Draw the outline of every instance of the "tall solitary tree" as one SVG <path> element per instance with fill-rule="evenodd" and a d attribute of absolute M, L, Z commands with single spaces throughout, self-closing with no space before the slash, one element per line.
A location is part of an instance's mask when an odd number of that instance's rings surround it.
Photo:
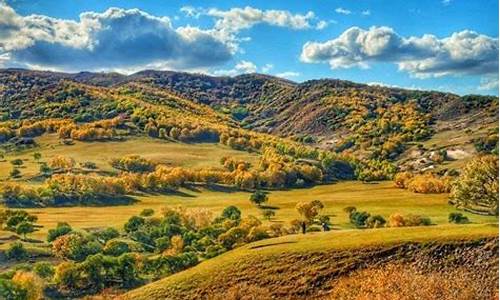
<path fill-rule="evenodd" d="M 301 221 L 302 233 L 305 234 L 307 227 L 308 224 L 312 223 L 314 219 L 318 216 L 319 212 L 324 208 L 324 206 L 321 201 L 317 200 L 312 200 L 314 201 L 306 202 L 301 202 L 297 203 L 296 208 L 297 212 L 301 215 Z"/>
<path fill-rule="evenodd" d="M 24 221 L 17 225 L 16 229 L 16 233 L 22 235 L 23 235 L 23 239 L 26 240 L 26 235 L 35 231 L 35 227 L 34 227 L 33 223 Z"/>

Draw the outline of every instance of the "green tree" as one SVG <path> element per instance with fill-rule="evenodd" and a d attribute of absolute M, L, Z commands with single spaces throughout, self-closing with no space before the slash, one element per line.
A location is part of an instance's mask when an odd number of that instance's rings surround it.
<path fill-rule="evenodd" d="M 56 227 L 57 228 L 51 229 L 49 229 L 47 236 L 47 240 L 49 243 L 53 241 L 59 237 L 69 233 L 73 231 L 71 226 L 68 224 L 64 222 L 59 222 Z"/>
<path fill-rule="evenodd" d="M 450 202 L 454 204 L 458 208 L 474 213 L 494 215 L 498 216 L 499 198 L 498 157 L 493 155 L 486 155 L 475 158 L 465 165 L 460 176 L 453 185 L 450 195 Z"/>
<path fill-rule="evenodd" d="M 34 227 L 33 223 L 27 222 L 25 221 L 17 225 L 16 229 L 16 233 L 22 235 L 23 235 L 23 239 L 26 240 L 26 235 L 35 231 L 35 227 Z"/>
<path fill-rule="evenodd" d="M 268 197 L 265 192 L 258 190 L 251 194 L 250 199 L 251 202 L 259 206 L 260 207 L 263 203 L 267 202 L 268 198 Z"/>
<path fill-rule="evenodd" d="M 223 210 L 222 215 L 223 218 L 229 219 L 237 221 L 241 220 L 241 212 L 237 207 L 233 206 L 228 206 Z"/>
<path fill-rule="evenodd" d="M 266 209 L 262 211 L 262 214 L 265 219 L 270 220 L 271 220 L 271 218 L 275 216 L 275 214 L 274 210 L 268 209 Z"/>
<path fill-rule="evenodd" d="M 52 172 L 52 168 L 51 168 L 45 163 L 41 163 L 43 164 L 40 164 L 39 170 L 41 174 L 46 175 L 50 175 Z"/>
<path fill-rule="evenodd" d="M 20 260 L 25 259 L 28 255 L 28 254 L 22 243 L 18 242 L 13 242 L 6 251 L 5 253 L 7 258 L 9 259 Z"/>
<path fill-rule="evenodd" d="M 464 224 L 469 223 L 469 220 L 467 216 L 465 216 L 461 213 L 450 213 L 448 219 L 450 223 L 460 224 Z"/>

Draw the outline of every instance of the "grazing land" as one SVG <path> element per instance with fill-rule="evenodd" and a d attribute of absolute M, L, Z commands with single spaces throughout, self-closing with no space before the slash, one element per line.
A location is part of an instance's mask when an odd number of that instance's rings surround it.
<path fill-rule="evenodd" d="M 263 222 L 288 224 L 292 220 L 300 217 L 294 208 L 298 200 L 302 201 L 321 200 L 326 207 L 323 213 L 332 217 L 333 229 L 352 229 L 353 225 L 349 221 L 349 216 L 342 210 L 348 206 L 354 206 L 361 210 L 387 217 L 394 213 L 406 214 L 411 213 L 429 216 L 434 223 L 439 225 L 448 224 L 448 216 L 450 212 L 457 212 L 455 208 L 447 203 L 447 194 L 417 194 L 394 187 L 392 182 L 384 182 L 367 184 L 353 181 L 293 190 L 272 192 L 266 205 L 275 209 L 277 215 L 270 221 L 262 220 Z M 48 229 L 53 228 L 59 222 L 64 221 L 81 229 L 109 226 L 121 227 L 130 216 L 138 214 L 145 208 L 152 208 L 159 213 L 162 208 L 168 206 L 201 207 L 208 208 L 215 213 L 230 205 L 234 205 L 241 209 L 244 215 L 253 215 L 262 219 L 260 210 L 249 201 L 250 193 L 233 191 L 227 192 L 199 189 L 194 190 L 182 189 L 178 194 L 162 195 L 145 195 L 135 197 L 139 201 L 132 205 L 113 206 L 107 207 L 70 207 L 31 209 L 26 210 L 38 216 L 40 224 L 44 227 L 33 235 L 42 238 Z M 497 223 L 498 219 L 493 216 L 481 216 L 464 212 L 474 224 Z M 472 225 L 455 225 L 466 232 Z"/>

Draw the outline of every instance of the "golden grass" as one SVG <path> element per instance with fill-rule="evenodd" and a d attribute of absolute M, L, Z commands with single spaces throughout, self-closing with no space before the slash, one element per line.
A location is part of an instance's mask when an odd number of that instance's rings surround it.
<path fill-rule="evenodd" d="M 92 161 L 103 171 L 114 171 L 108 162 L 113 158 L 122 157 L 126 155 L 137 154 L 161 163 L 172 165 L 190 167 L 203 167 L 220 166 L 220 159 L 225 156 L 230 156 L 254 163 L 259 159 L 257 154 L 234 150 L 226 146 L 217 144 L 188 144 L 144 137 L 136 137 L 130 138 L 125 141 L 89 142 L 74 141 L 74 145 L 63 145 L 54 133 L 36 138 L 39 147 L 22 151 L 17 153 L 10 153 L 5 156 L 5 161 L 0 162 L 0 179 L 7 179 L 12 168 L 10 161 L 19 158 L 24 159 L 24 166 L 20 169 L 24 178 L 36 175 L 39 171 L 39 165 L 33 158 L 33 152 L 39 152 L 43 155 L 40 161 L 48 161 L 53 157 L 59 155 L 72 157 L 78 162 Z"/>
<path fill-rule="evenodd" d="M 392 182 L 383 182 L 376 184 L 365 184 L 354 181 L 313 187 L 313 188 L 284 191 L 274 191 L 270 193 L 268 205 L 276 208 L 276 215 L 270 222 L 281 222 L 287 225 L 289 221 L 299 217 L 295 209 L 296 203 L 300 201 L 321 200 L 325 206 L 323 213 L 331 216 L 331 220 L 336 229 L 347 229 L 352 228 L 347 215 L 342 209 L 347 206 L 355 206 L 360 210 L 365 210 L 373 214 L 380 214 L 387 218 L 396 211 L 403 214 L 422 214 L 428 216 L 436 224 L 448 224 L 448 214 L 457 210 L 449 205 L 445 194 L 417 194 L 393 187 Z M 59 222 L 69 222 L 73 227 L 83 228 L 109 226 L 121 227 L 131 215 L 140 213 L 144 208 L 152 208 L 159 212 L 162 207 L 167 206 L 205 207 L 218 214 L 227 206 L 234 205 L 241 209 L 245 215 L 253 215 L 261 218 L 261 211 L 249 201 L 250 194 L 246 192 L 217 192 L 203 189 L 198 191 L 182 190 L 186 195 L 150 195 L 137 197 L 138 202 L 132 205 L 101 207 L 67 207 L 32 209 L 27 210 L 39 216 L 39 223 L 45 227 L 32 236 L 44 238 L 47 230 L 54 227 Z M 497 218 L 463 213 L 474 223 L 497 223 Z"/>
<path fill-rule="evenodd" d="M 205 261 L 194 267 L 132 291 L 124 295 L 122 299 L 168 299 L 182 296 L 186 299 L 203 298 L 212 291 L 220 292 L 219 287 L 227 286 L 235 282 L 247 282 L 252 285 L 266 283 L 273 288 L 273 294 L 302 293 L 297 288 L 302 288 L 304 293 L 316 281 L 326 276 L 334 276 L 337 270 L 347 270 L 364 261 L 375 257 L 384 251 L 375 249 L 388 249 L 393 245 L 399 245 L 406 242 L 443 242 L 461 240 L 473 240 L 487 237 L 492 238 L 498 236 L 498 226 L 482 224 L 465 227 L 445 225 L 426 227 L 370 229 L 364 230 L 348 230 L 285 236 L 261 241 L 249 244 L 212 259 Z"/>

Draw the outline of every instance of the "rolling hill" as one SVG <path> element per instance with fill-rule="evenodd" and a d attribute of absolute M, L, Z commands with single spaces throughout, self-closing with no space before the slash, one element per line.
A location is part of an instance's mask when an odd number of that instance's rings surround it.
<path fill-rule="evenodd" d="M 452 299 L 447 294 L 460 286 L 463 279 L 454 274 L 455 286 L 449 287 L 441 286 L 445 281 L 439 282 L 441 276 L 453 270 L 461 270 L 464 277 L 468 278 L 467 285 L 472 289 L 482 285 L 484 290 L 475 292 L 474 297 L 487 298 L 492 296 L 498 283 L 496 273 L 498 269 L 498 242 L 495 225 L 481 225 L 473 227 L 466 233 L 455 227 L 441 226 L 423 230 L 411 228 L 319 233 L 305 236 L 289 236 L 252 243 L 202 263 L 190 269 L 173 275 L 125 294 L 119 299 L 241 299 L 303 299 L 361 299 L 375 295 L 369 293 L 356 297 L 356 290 L 349 289 L 349 293 L 337 294 L 331 290 L 351 272 L 380 268 L 387 268 L 395 264 L 430 277 L 435 276 L 437 287 L 433 292 L 439 293 L 419 299 L 430 299 L 442 292 L 443 299 Z M 401 282 L 402 286 L 386 287 L 406 299 L 419 298 L 419 293 L 413 290 L 408 296 L 404 294 L 411 286 L 404 286 L 405 282 Z M 467 299 L 466 290 L 462 286 L 461 293 L 456 299 Z"/>
<path fill-rule="evenodd" d="M 73 74 L 8 69 L 0 72 L 0 103 L 5 110 L 12 103 L 16 103 L 16 107 L 0 113 L 3 119 L 41 117 L 41 109 L 37 103 L 37 111 L 33 112 L 33 98 L 38 101 L 48 94 L 61 95 L 56 92 L 70 83 L 77 84 L 82 88 L 101 89 L 101 95 L 114 91 L 134 90 L 138 93 L 148 94 L 147 98 L 140 96 L 143 103 L 167 106 L 180 112 L 196 109 L 195 116 L 209 122 L 216 119 L 218 124 L 285 137 L 322 149 L 353 156 L 363 160 L 386 160 L 407 169 L 419 171 L 433 169 L 444 173 L 460 166 L 471 157 L 482 151 L 490 152 L 496 149 L 495 141 L 498 134 L 498 97 L 472 95 L 462 96 L 446 93 L 373 86 L 334 79 L 314 80 L 298 83 L 262 74 L 248 74 L 232 77 L 214 77 L 205 75 L 166 71 L 143 71 L 127 76 L 115 73 L 93 73 L 85 72 Z M 117 115 L 116 109 L 107 114 L 75 120 L 80 121 L 107 118 Z M 445 152 L 440 162 L 435 159 L 440 151 Z M 44 117 L 57 117 L 61 112 L 52 115 L 44 113 Z M 172 100 L 152 103 L 162 97 Z M 480 146 L 489 143 L 486 150 Z"/>

